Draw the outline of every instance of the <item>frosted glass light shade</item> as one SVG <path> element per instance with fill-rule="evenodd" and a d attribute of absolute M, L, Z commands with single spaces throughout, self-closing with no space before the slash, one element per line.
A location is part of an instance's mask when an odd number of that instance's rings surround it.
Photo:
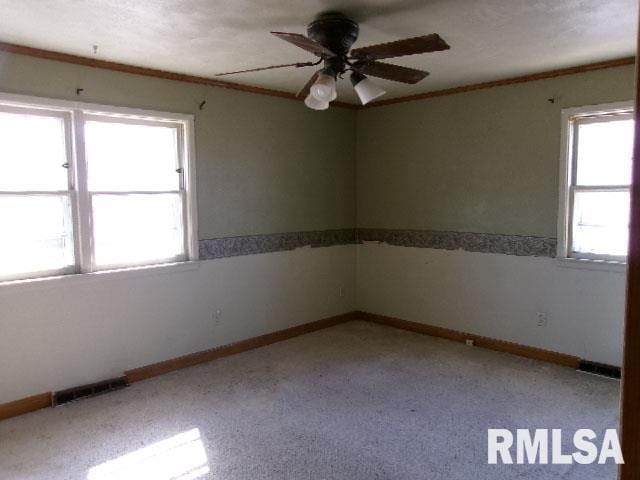
<path fill-rule="evenodd" d="M 368 78 L 363 75 L 352 74 L 351 81 L 358 96 L 362 104 L 365 105 L 371 101 L 385 94 L 387 92 L 377 85 Z"/>
<path fill-rule="evenodd" d="M 306 106 L 314 110 L 325 110 L 329 107 L 329 103 L 330 102 L 326 101 L 319 100 L 310 93 L 306 98 L 304 102 Z"/>
<path fill-rule="evenodd" d="M 334 77 L 330 75 L 324 73 L 319 75 L 315 83 L 311 86 L 310 94 L 318 100 L 326 102 L 332 101 L 337 96 L 336 89 L 336 82 Z"/>

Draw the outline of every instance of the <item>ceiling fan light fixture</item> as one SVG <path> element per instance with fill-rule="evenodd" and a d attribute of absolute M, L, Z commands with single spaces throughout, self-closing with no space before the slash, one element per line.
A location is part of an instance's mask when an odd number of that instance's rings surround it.
<path fill-rule="evenodd" d="M 342 13 L 335 11 L 326 11 L 317 16 L 307 27 L 307 35 L 296 33 L 271 31 L 274 36 L 319 58 L 314 61 L 304 61 L 253 68 L 217 74 L 218 76 L 261 71 L 291 67 L 301 68 L 322 65 L 307 81 L 294 97 L 298 99 L 305 98 L 305 103 L 309 108 L 320 110 L 328 108 L 330 102 L 337 98 L 336 81 L 351 71 L 351 81 L 363 106 L 385 94 L 385 90 L 375 84 L 364 75 L 411 85 L 416 84 L 428 76 L 430 72 L 379 61 L 403 56 L 445 51 L 451 48 L 437 33 L 435 33 L 351 49 L 358 38 L 359 24 Z"/>
<path fill-rule="evenodd" d="M 312 93 L 309 93 L 305 99 L 304 102 L 307 107 L 314 110 L 324 110 L 328 109 L 329 105 L 329 101 L 318 100 Z"/>
<path fill-rule="evenodd" d="M 325 102 L 329 102 L 335 99 L 337 95 L 336 86 L 336 81 L 334 76 L 326 73 L 321 73 L 311 88 L 310 93 L 313 97 L 319 101 Z"/>
<path fill-rule="evenodd" d="M 358 72 L 353 72 L 350 77 L 351 82 L 362 104 L 365 105 L 371 101 L 385 94 L 387 92 L 364 75 Z"/>

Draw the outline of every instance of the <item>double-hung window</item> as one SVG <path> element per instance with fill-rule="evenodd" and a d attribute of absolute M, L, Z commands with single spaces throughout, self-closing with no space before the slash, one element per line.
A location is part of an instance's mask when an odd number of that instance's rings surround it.
<path fill-rule="evenodd" d="M 70 167 L 71 155 L 71 116 L 69 112 L 8 106 L 2 106 L 0 114 L 0 275 L 4 278 L 17 278 L 34 274 L 45 275 L 69 273 L 74 271 L 73 185 Z"/>
<path fill-rule="evenodd" d="M 627 254 L 629 230 L 630 187 L 634 124 L 632 104 L 627 102 L 614 104 L 575 108 L 563 110 L 563 142 L 561 178 L 559 240 L 559 257 L 583 260 L 592 260 L 625 263 Z"/>
<path fill-rule="evenodd" d="M 149 265 L 166 264 L 195 259 L 197 255 L 195 220 L 192 131 L 193 120 L 190 116 L 13 96 L 0 96 L 0 276 L 0 280 L 21 279 L 73 273 L 84 273 Z"/>

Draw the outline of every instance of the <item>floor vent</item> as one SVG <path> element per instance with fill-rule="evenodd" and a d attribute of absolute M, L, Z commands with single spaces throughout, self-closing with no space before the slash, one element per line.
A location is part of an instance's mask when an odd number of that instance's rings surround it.
<path fill-rule="evenodd" d="M 589 361 L 581 360 L 577 370 L 579 371 L 595 375 L 603 376 L 616 379 L 621 379 L 621 371 L 620 367 L 612 366 L 604 364 Z"/>
<path fill-rule="evenodd" d="M 117 378 L 111 379 L 95 383 L 72 388 L 56 392 L 53 395 L 53 407 L 58 406 L 81 399 L 99 395 L 124 388 L 129 385 L 125 376 Z"/>

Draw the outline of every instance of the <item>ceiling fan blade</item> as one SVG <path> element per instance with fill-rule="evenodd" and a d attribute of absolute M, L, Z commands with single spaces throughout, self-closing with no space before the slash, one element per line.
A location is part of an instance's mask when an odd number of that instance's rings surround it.
<path fill-rule="evenodd" d="M 249 69 L 237 71 L 227 72 L 217 74 L 214 76 L 222 76 L 242 73 L 255 72 L 265 70 L 275 69 L 287 67 L 294 67 L 299 68 L 308 66 L 312 66 L 316 64 L 315 62 L 299 62 L 297 63 L 283 64 Z"/>
<path fill-rule="evenodd" d="M 319 43 L 301 34 L 280 32 L 270 32 L 279 38 L 299 47 L 318 56 L 328 56 L 333 57 L 337 55 Z"/>
<path fill-rule="evenodd" d="M 304 98 L 308 95 L 313 84 L 314 84 L 322 70 L 317 70 L 312 76 L 309 80 L 296 95 L 297 98 Z"/>
<path fill-rule="evenodd" d="M 419 82 L 429 75 L 429 72 L 386 63 L 372 61 L 374 62 L 368 62 L 358 63 L 354 65 L 354 69 L 361 73 L 371 76 L 409 84 L 414 84 Z"/>
<path fill-rule="evenodd" d="M 446 50 L 451 48 L 437 33 L 428 35 L 401 40 L 359 48 L 352 50 L 351 55 L 357 58 L 375 60 L 415 54 L 425 53 Z"/>

